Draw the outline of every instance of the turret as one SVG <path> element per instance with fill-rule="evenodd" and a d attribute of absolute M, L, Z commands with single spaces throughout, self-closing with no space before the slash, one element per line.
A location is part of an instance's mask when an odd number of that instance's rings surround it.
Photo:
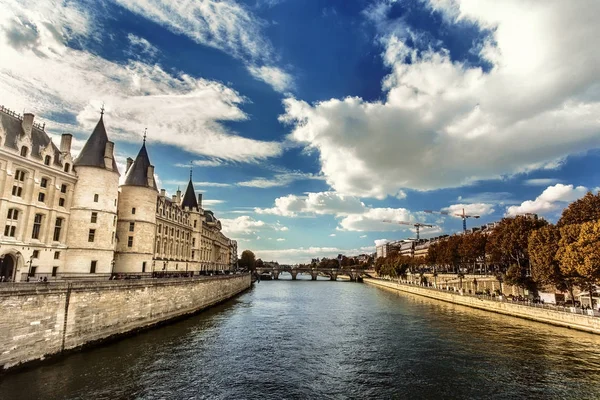
<path fill-rule="evenodd" d="M 68 247 L 66 264 L 74 267 L 74 272 L 89 273 L 108 273 L 112 272 L 114 261 L 114 251 L 116 240 L 115 231 L 116 225 L 119 172 L 114 157 L 114 143 L 109 141 L 104 124 L 102 110 L 100 118 L 92 133 L 86 142 L 78 157 L 73 162 L 78 181 L 74 188 L 68 228 Z M 69 139 L 61 140 L 61 150 L 66 149 Z"/>
<path fill-rule="evenodd" d="M 117 235 L 119 239 L 116 250 L 115 263 L 115 272 L 151 272 L 155 249 L 156 227 L 156 211 L 158 192 L 154 176 L 154 167 L 150 162 L 146 147 L 146 139 L 144 133 L 144 142 L 135 160 L 128 159 L 128 167 L 124 183 L 120 187 L 120 194 L 118 202 L 118 212 Z"/>

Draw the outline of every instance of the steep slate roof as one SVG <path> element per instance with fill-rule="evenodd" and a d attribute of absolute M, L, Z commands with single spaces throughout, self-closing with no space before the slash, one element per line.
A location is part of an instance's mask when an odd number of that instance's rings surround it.
<path fill-rule="evenodd" d="M 155 181 L 154 176 L 152 176 L 152 184 L 150 187 L 148 184 L 148 168 L 151 164 L 149 158 L 146 147 L 144 142 L 135 160 L 127 172 L 124 185 L 129 186 L 136 186 L 149 187 L 157 190 L 156 182 Z"/>
<path fill-rule="evenodd" d="M 78 157 L 74 161 L 74 166 L 90 166 L 105 169 L 104 155 L 106 144 L 108 141 L 106 130 L 103 121 L 103 117 L 102 114 L 93 132 L 85 144 Z M 119 173 L 116 162 L 113 155 L 113 164 L 112 168 L 117 174 Z"/>
<path fill-rule="evenodd" d="M 183 198 L 181 206 L 182 208 L 189 207 L 192 209 L 198 209 L 198 205 L 191 177 L 190 179 Z"/>
<path fill-rule="evenodd" d="M 14 150 L 18 150 L 16 143 L 16 139 L 25 135 L 22 126 L 22 121 L 18 118 L 3 111 L 0 111 L 0 124 L 5 133 L 5 140 L 2 144 L 3 146 Z M 40 149 L 45 147 L 51 143 L 54 155 L 53 158 L 53 164 L 57 166 L 62 166 L 60 159 L 60 151 L 51 141 L 50 137 L 45 132 L 34 125 L 32 128 L 32 149 L 30 149 L 30 155 L 42 161 L 42 157 L 40 154 Z"/>

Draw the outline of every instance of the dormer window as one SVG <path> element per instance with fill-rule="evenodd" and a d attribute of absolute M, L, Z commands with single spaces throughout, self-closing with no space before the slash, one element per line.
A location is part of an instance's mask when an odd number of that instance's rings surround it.
<path fill-rule="evenodd" d="M 28 153 L 28 148 L 26 146 L 22 146 L 21 148 L 20 155 L 24 157 L 27 157 Z"/>
<path fill-rule="evenodd" d="M 44 160 L 44 164 L 46 165 L 50 165 L 51 161 L 51 156 L 47 155 L 48 156 L 45 156 Z"/>
<path fill-rule="evenodd" d="M 70 164 L 68 163 L 67 162 L 64 166 L 64 172 L 68 172 L 66 173 L 70 172 Z"/>

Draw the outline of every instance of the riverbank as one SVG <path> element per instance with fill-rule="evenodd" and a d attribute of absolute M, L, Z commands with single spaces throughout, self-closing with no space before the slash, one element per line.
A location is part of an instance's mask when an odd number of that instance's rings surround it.
<path fill-rule="evenodd" d="M 525 305 L 508 302 L 489 300 L 478 297 L 462 295 L 458 292 L 447 291 L 432 289 L 425 287 L 400 283 L 381 279 L 365 278 L 365 283 L 439 300 L 492 312 L 503 314 L 549 324 L 596 334 L 600 334 L 600 318 L 592 316 L 559 311 L 542 308 L 537 308 Z"/>
<path fill-rule="evenodd" d="M 95 344 L 126 335 L 195 313 L 231 298 L 251 286 L 250 274 L 211 277 L 110 281 L 40 283 L 0 285 L 0 364 L 2 371 L 59 354 Z"/>

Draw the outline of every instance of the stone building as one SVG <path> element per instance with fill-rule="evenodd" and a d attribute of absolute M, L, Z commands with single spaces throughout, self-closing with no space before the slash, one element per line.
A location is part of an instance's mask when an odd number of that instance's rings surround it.
<path fill-rule="evenodd" d="M 180 271 L 206 272 L 228 270 L 233 262 L 234 243 L 221 232 L 221 224 L 211 211 L 202 209 L 202 195 L 196 198 L 191 176 L 184 197 L 180 191 L 169 199 L 164 190 L 158 191 L 154 177 L 154 168 L 149 159 L 145 140 L 135 160 L 128 159 L 123 184 L 119 185 L 120 176 L 114 156 L 114 143 L 108 140 L 102 113 L 96 126 L 76 159 L 71 156 L 71 134 L 62 134 L 60 148 L 55 146 L 42 125 L 35 123 L 33 114 L 19 115 L 0 106 L 0 260 L 0 280 L 19 280 L 42 277 L 107 277 L 114 273 L 142 273 Z"/>

